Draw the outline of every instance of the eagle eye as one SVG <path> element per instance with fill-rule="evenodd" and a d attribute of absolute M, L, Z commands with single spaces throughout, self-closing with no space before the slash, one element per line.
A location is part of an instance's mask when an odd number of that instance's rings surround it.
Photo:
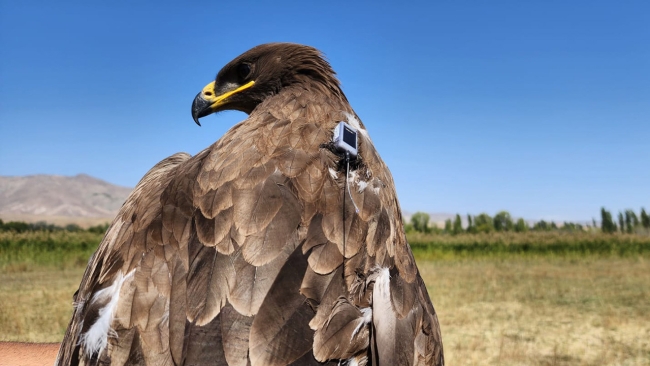
<path fill-rule="evenodd" d="M 251 68 L 249 64 L 245 63 L 243 63 L 238 66 L 237 70 L 240 80 L 245 80 L 249 77 L 251 72 Z"/>

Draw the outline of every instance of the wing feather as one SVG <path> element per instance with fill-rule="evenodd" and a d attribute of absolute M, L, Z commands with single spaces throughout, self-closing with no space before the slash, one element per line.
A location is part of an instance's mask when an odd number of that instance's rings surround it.
<path fill-rule="evenodd" d="M 219 213 L 233 205 L 232 198 L 232 182 L 228 182 L 223 185 L 214 189 L 210 189 L 203 194 L 197 194 L 198 200 L 197 205 L 203 215 L 202 216 L 207 219 L 212 219 Z"/>
<path fill-rule="evenodd" d="M 253 322 L 250 333 L 250 357 L 252 365 L 287 365 L 300 358 L 311 349 L 314 332 L 308 326 L 309 320 L 314 316 L 314 311 L 305 300 L 304 296 L 300 294 L 301 283 L 307 269 L 307 258 L 298 246 L 284 262 L 281 270 Z"/>
<path fill-rule="evenodd" d="M 236 252 L 232 255 L 235 278 L 233 286 L 230 289 L 228 299 L 235 309 L 241 314 L 247 316 L 251 316 L 257 314 L 260 307 L 278 274 L 287 260 L 287 259 L 297 246 L 297 242 L 289 242 L 283 249 L 271 262 L 260 266 L 255 266 L 247 262 L 240 252 Z"/>
<path fill-rule="evenodd" d="M 419 304 L 411 309 L 407 315 L 400 320 L 393 309 L 391 302 L 390 285 L 390 275 L 388 269 L 384 269 L 378 272 L 378 276 L 374 284 L 373 297 L 373 324 L 374 330 L 373 334 L 377 347 L 378 365 L 412 365 L 414 354 L 414 342 L 418 320 L 422 315 L 422 311 Z"/>
<path fill-rule="evenodd" d="M 283 205 L 282 196 L 278 184 L 284 184 L 285 182 L 279 174 L 275 174 L 268 179 L 260 183 L 252 189 L 243 189 L 235 190 L 233 195 L 234 207 L 234 223 L 241 233 L 246 236 L 257 233 L 265 229 L 276 215 Z"/>
<path fill-rule="evenodd" d="M 316 331 L 314 338 L 314 356 L 318 361 L 323 362 L 330 360 L 338 360 L 350 358 L 356 354 L 365 351 L 369 345 L 369 338 L 370 330 L 369 325 L 371 318 L 371 309 L 364 309 L 367 315 L 364 315 L 360 309 L 349 302 L 346 297 L 339 297 L 334 306 L 327 320 L 323 326 Z"/>
<path fill-rule="evenodd" d="M 248 339 L 251 327 L 253 321 L 253 317 L 244 316 L 238 312 L 229 304 L 222 309 L 222 316 L 221 320 L 222 330 L 222 336 L 225 358 L 229 366 L 246 366 L 249 362 L 248 356 L 249 348 Z"/>
<path fill-rule="evenodd" d="M 148 226 L 160 215 L 160 206 L 155 203 L 160 200 L 163 191 L 173 177 L 176 169 L 191 157 L 187 154 L 179 153 L 166 158 L 154 166 L 140 181 L 129 196 L 105 235 L 98 249 L 91 258 L 84 274 L 77 293 L 74 298 L 75 304 L 74 312 L 60 348 L 56 364 L 61 365 L 69 365 L 89 362 L 91 358 L 104 359 L 108 357 L 107 350 L 111 349 L 111 357 L 117 359 L 138 360 L 143 358 L 137 332 L 124 331 L 133 335 L 133 342 L 116 342 L 116 338 L 108 337 L 108 345 L 101 355 L 88 355 L 80 339 L 94 322 L 103 302 L 93 302 L 94 295 L 114 282 L 120 274 L 127 273 L 139 263 L 144 252 L 144 243 L 130 245 L 136 228 L 140 231 L 147 230 Z M 128 301 L 136 294 L 131 294 L 131 288 L 127 286 L 119 290 L 126 300 L 116 306 L 116 311 L 121 315 L 133 312 Z M 132 324 L 133 320 L 129 318 L 128 323 Z"/>
<path fill-rule="evenodd" d="M 328 241 L 326 244 L 320 245 L 312 249 L 308 261 L 311 267 L 316 273 L 324 275 L 330 273 L 343 264 L 343 257 L 336 244 L 334 244 Z"/>
<path fill-rule="evenodd" d="M 186 296 L 187 290 L 187 270 L 183 262 L 178 256 L 171 263 L 170 273 L 172 284 L 169 301 L 169 313 L 168 317 L 169 337 L 169 346 L 171 355 L 175 364 L 181 364 L 184 357 L 185 337 L 187 317 L 187 300 Z"/>
<path fill-rule="evenodd" d="M 194 244 L 199 252 L 192 262 L 188 275 L 187 283 L 187 295 L 188 309 L 187 318 L 190 322 L 194 322 L 199 326 L 204 326 L 217 316 L 226 302 L 229 289 L 229 284 L 234 276 L 234 270 L 231 265 L 228 257 L 220 253 L 215 249 L 196 243 Z"/>
<path fill-rule="evenodd" d="M 222 314 L 220 313 L 207 324 L 200 326 L 189 322 L 183 327 L 186 331 L 185 336 L 185 348 L 183 352 L 184 358 L 181 364 L 192 365 L 204 365 L 229 366 L 225 358 L 221 321 Z"/>
<path fill-rule="evenodd" d="M 246 261 L 256 266 L 264 265 L 274 259 L 282 250 L 286 245 L 297 242 L 297 230 L 301 222 L 301 207 L 299 202 L 284 181 L 282 181 L 273 175 L 274 181 L 269 184 L 271 189 L 265 192 L 259 199 L 264 201 L 278 197 L 280 202 L 280 206 L 266 226 L 253 233 L 247 237 L 242 247 L 242 253 Z"/>

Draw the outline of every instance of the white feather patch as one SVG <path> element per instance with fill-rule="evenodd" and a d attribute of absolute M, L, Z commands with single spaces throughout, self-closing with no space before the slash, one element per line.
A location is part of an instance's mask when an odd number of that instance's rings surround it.
<path fill-rule="evenodd" d="M 338 177 L 338 172 L 335 170 L 331 168 L 328 168 L 329 173 L 330 175 L 333 179 L 337 179 Z"/>
<path fill-rule="evenodd" d="M 366 181 L 359 181 L 358 184 L 358 192 L 361 193 L 365 190 L 368 185 L 368 182 Z"/>
<path fill-rule="evenodd" d="M 363 356 L 359 358 L 355 357 L 353 357 L 347 360 L 346 361 L 345 365 L 348 366 L 366 366 L 367 364 L 367 356 Z M 339 362 L 339 365 L 341 365 L 341 362 Z"/>
<path fill-rule="evenodd" d="M 390 301 L 390 273 L 388 268 L 381 268 L 375 282 L 373 296 L 373 302 L 379 300 Z"/>
<path fill-rule="evenodd" d="M 389 268 L 382 268 L 378 270 L 375 280 L 372 297 L 373 319 L 374 330 L 378 340 L 383 340 L 384 343 L 381 349 L 378 349 L 379 354 L 390 355 L 396 352 L 394 343 L 387 340 L 395 336 L 395 330 L 397 319 L 391 303 L 390 276 Z"/>
<path fill-rule="evenodd" d="M 114 317 L 114 313 L 120 296 L 120 291 L 125 281 L 130 280 L 133 276 L 135 269 L 124 276 L 120 270 L 117 275 L 112 285 L 97 292 L 92 298 L 91 303 L 99 301 L 104 301 L 110 299 L 104 307 L 99 310 L 99 316 L 96 321 L 87 332 L 80 336 L 80 342 L 83 346 L 86 353 L 89 357 L 96 353 L 100 353 L 106 347 L 109 336 L 113 337 L 117 336 L 115 331 L 110 327 Z"/>
<path fill-rule="evenodd" d="M 362 326 L 364 326 L 368 324 L 372 321 L 372 308 L 368 307 L 369 308 L 361 308 L 360 310 L 363 316 L 363 321 L 358 324 L 355 328 L 353 332 L 351 337 L 351 341 L 356 335 L 358 333 Z"/>
<path fill-rule="evenodd" d="M 168 305 L 161 319 L 161 325 L 167 328 L 169 325 L 169 312 Z"/>

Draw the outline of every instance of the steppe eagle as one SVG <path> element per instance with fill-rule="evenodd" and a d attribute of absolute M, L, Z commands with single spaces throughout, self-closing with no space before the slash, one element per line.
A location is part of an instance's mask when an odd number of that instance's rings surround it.
<path fill-rule="evenodd" d="M 318 50 L 304 45 L 276 43 L 257 46 L 228 63 L 195 98 L 192 108 L 193 120 L 223 110 L 240 110 L 250 115 L 208 148 L 193 156 L 180 152 L 161 161 L 145 175 L 123 205 L 88 264 L 74 299 L 74 312 L 57 358 L 57 365 L 278 365 L 444 365 L 442 342 L 437 317 L 407 242 L 392 176 L 375 149 L 366 130 L 345 97 L 333 70 Z M 358 130 L 358 157 L 346 165 L 344 155 L 332 148 L 333 129 L 341 120 Z"/>

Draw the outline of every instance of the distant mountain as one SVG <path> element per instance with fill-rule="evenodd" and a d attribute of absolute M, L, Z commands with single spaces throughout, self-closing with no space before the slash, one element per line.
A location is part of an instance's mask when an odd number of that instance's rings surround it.
<path fill-rule="evenodd" d="M 20 176 L 0 176 L 0 214 L 4 217 L 30 216 L 47 217 L 51 216 L 84 218 L 92 217 L 113 218 L 133 188 L 118 186 L 84 174 L 74 176 L 42 175 Z"/>

